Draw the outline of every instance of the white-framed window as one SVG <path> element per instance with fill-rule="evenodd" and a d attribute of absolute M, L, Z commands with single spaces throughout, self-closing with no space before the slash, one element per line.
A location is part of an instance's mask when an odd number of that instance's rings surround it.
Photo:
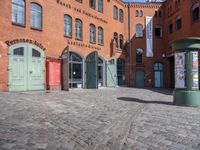
<path fill-rule="evenodd" d="M 24 25 L 25 25 L 25 1 L 23 0 L 12 0 L 12 22 L 17 24 Z"/>
<path fill-rule="evenodd" d="M 82 40 L 82 21 L 79 19 L 75 19 L 75 25 L 76 35 L 76 39 Z"/>
<path fill-rule="evenodd" d="M 33 28 L 42 29 L 42 8 L 39 4 L 35 3 L 31 3 L 31 27 Z"/>
<path fill-rule="evenodd" d="M 136 37 L 143 37 L 143 25 L 141 24 L 136 24 Z"/>
<path fill-rule="evenodd" d="M 64 35 L 70 37 L 72 37 L 72 20 L 71 16 L 70 16 L 66 14 L 64 16 Z"/>

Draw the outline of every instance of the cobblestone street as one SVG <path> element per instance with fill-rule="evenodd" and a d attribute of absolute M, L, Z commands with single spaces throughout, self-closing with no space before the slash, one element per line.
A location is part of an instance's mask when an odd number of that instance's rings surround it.
<path fill-rule="evenodd" d="M 182 107 L 172 105 L 172 91 L 153 89 L 115 88 L 103 88 L 98 90 L 72 90 L 69 92 L 52 92 L 48 93 L 42 92 L 4 93 L 0 93 L 0 150 L 86 150 L 135 150 L 133 149 L 143 150 L 147 149 L 151 150 L 155 150 L 159 149 L 164 150 L 182 150 L 186 149 L 191 150 L 193 149 L 200 150 L 200 107 Z"/>

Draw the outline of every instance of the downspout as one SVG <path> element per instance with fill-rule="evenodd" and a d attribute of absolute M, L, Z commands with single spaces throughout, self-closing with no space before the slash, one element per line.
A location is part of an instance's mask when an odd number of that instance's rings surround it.
<path fill-rule="evenodd" d="M 130 29 L 131 25 L 130 20 L 130 1 L 128 4 L 128 34 L 129 48 L 129 86 L 131 86 L 131 77 L 132 73 L 131 68 L 131 34 Z"/>

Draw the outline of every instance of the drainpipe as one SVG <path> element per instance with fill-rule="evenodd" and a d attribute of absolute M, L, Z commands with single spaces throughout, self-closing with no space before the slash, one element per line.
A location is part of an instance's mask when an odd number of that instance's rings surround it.
<path fill-rule="evenodd" d="M 131 34 L 130 27 L 131 29 L 130 15 L 130 1 L 128 4 L 128 34 L 129 48 L 129 86 L 131 86 L 131 77 L 132 73 L 131 68 Z"/>

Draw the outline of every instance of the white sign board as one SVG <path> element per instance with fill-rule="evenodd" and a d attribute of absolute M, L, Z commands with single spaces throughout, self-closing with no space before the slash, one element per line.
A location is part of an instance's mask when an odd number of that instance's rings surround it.
<path fill-rule="evenodd" d="M 146 19 L 146 57 L 153 57 L 153 17 L 149 16 L 147 16 Z"/>

